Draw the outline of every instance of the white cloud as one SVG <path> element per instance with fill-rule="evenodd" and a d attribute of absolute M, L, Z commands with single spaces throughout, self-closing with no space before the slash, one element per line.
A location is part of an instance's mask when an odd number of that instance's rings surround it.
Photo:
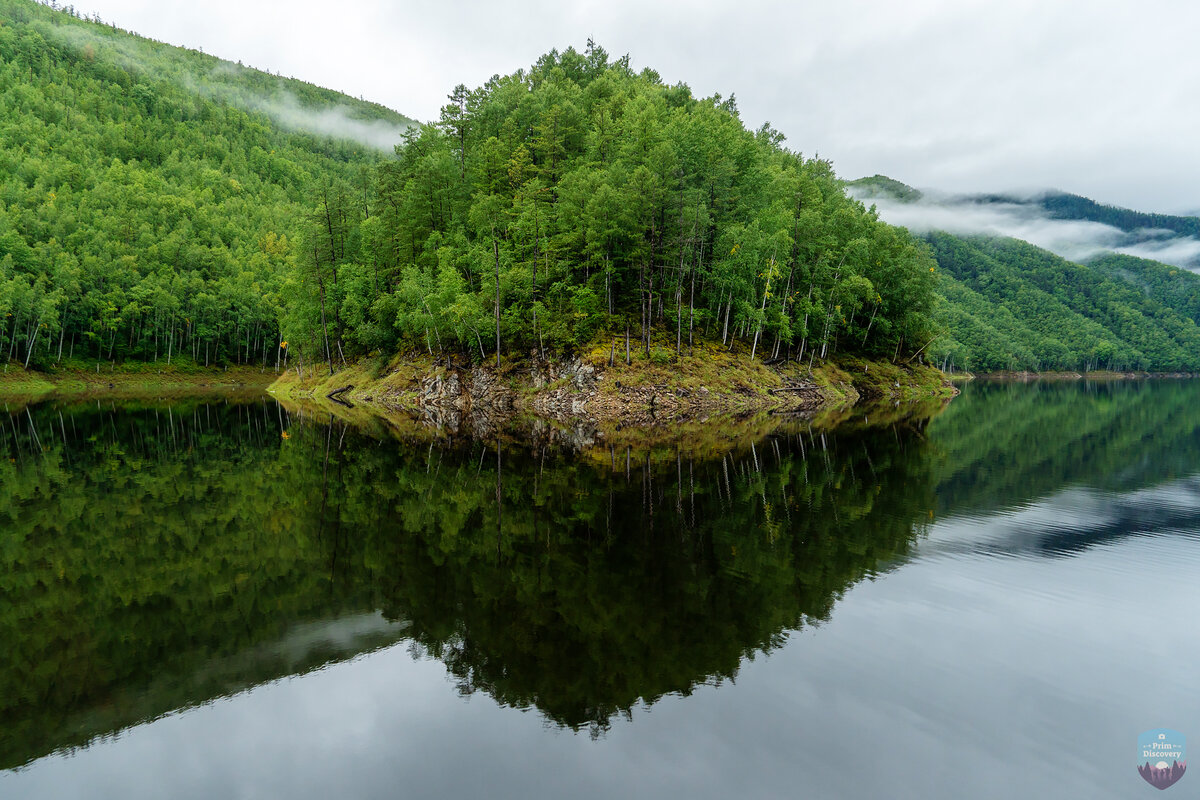
<path fill-rule="evenodd" d="M 872 197 L 858 190 L 856 194 L 865 204 L 875 204 L 881 219 L 919 234 L 935 230 L 964 235 L 977 234 L 1021 239 L 1076 262 L 1085 262 L 1105 252 L 1123 253 L 1188 268 L 1195 268 L 1200 254 L 1200 239 L 1175 235 L 1172 231 L 1138 231 L 1130 234 L 1114 227 L 1091 221 L 1054 219 L 1032 201 L 1035 193 L 1028 193 L 1026 202 L 1015 196 L 1013 202 L 982 202 L 968 198 L 925 192 L 921 201 L 905 203 L 885 197 Z"/>

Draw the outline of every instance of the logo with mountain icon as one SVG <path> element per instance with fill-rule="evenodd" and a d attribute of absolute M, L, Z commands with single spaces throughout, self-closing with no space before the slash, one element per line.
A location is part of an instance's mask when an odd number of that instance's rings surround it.
<path fill-rule="evenodd" d="M 1172 786 L 1182 778 L 1186 771 L 1186 739 L 1182 733 L 1168 729 L 1156 729 L 1139 734 L 1137 765 L 1138 772 L 1145 780 L 1157 789 L 1164 790 Z"/>

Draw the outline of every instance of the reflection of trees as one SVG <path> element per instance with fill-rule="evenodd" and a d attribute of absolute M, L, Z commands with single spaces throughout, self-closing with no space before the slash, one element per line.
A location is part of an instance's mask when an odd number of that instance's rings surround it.
<path fill-rule="evenodd" d="M 681 452 L 649 460 L 629 450 L 603 467 L 557 464 L 539 450 L 508 451 L 503 462 L 503 532 L 497 539 L 496 464 L 481 444 L 434 452 L 378 448 L 347 450 L 341 525 L 362 532 L 363 560 L 374 566 L 384 612 L 411 623 L 409 635 L 448 666 L 464 692 L 484 690 L 506 705 L 536 707 L 558 724 L 601 731 L 613 716 L 636 704 L 734 676 L 742 659 L 778 645 L 788 631 L 827 617 L 840 593 L 878 566 L 903 555 L 933 503 L 919 435 L 890 430 L 839 437 L 781 433 L 716 460 L 694 461 Z"/>
<path fill-rule="evenodd" d="M 118 414 L 109 409 L 40 409 L 8 419 L 0 447 L 0 638 L 8 645 L 0 657 L 0 765 L 9 766 L 143 719 L 358 652 L 337 649 L 284 658 L 276 646 L 294 627 L 376 609 L 407 624 L 403 634 L 446 663 L 464 691 L 484 690 L 506 705 L 538 708 L 557 724 L 602 731 L 614 715 L 638 703 L 735 675 L 742 659 L 780 644 L 788 631 L 826 617 L 843 589 L 902 554 L 933 503 L 921 435 L 910 428 L 833 436 L 783 431 L 714 460 L 662 447 L 566 458 L 537 445 L 496 447 L 471 441 L 409 442 L 371 438 L 343 425 L 299 424 L 272 404 L 148 407 Z M 376 647 L 402 635 L 396 627 L 356 639 L 357 649 Z"/>
<path fill-rule="evenodd" d="M 974 383 L 930 425 L 930 436 L 936 453 L 939 510 L 972 513 L 1019 503 L 1026 503 L 1074 484 L 1117 490 L 1138 488 L 1196 473 L 1195 453 L 1200 444 L 1200 417 L 1195 412 L 1200 389 L 1195 381 L 1118 381 L 1105 383 L 1047 382 L 1024 385 L 1005 383 Z"/>

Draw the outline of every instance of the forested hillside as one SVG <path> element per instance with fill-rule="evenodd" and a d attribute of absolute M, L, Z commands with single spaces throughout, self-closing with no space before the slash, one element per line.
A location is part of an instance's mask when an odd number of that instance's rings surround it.
<path fill-rule="evenodd" d="M 297 231 L 321 187 L 336 180 L 362 194 L 368 191 L 381 155 L 374 137 L 390 129 L 397 139 L 407 120 L 387 109 L 146 39 L 25 0 L 0 0 L 0 355 L 17 363 L 43 367 L 71 358 L 193 360 L 202 364 L 274 360 L 277 346 L 279 295 Z"/>
<path fill-rule="evenodd" d="M 565 351 L 600 339 L 633 337 L 644 358 L 671 359 L 701 336 L 742 344 L 751 356 L 813 358 L 847 350 L 892 356 L 926 345 L 934 264 L 906 233 L 886 225 L 845 194 L 829 163 L 791 153 L 768 125 L 753 133 L 743 126 L 732 98 L 695 98 L 686 85 L 667 86 L 653 70 L 634 71 L 627 58 L 611 60 L 602 49 L 591 44 L 585 52 L 551 52 L 530 69 L 495 78 L 476 90 L 457 86 L 437 122 L 411 130 L 396 159 L 380 166 L 376 202 L 363 205 L 347 184 L 314 198 L 318 211 L 307 231 L 285 299 L 284 334 L 296 350 L 333 365 L 355 354 L 415 346 L 432 354 L 457 352 L 488 360 L 500 352 Z"/>
<path fill-rule="evenodd" d="M 1200 277 L 1190 270 L 1107 250 L 1159 236 L 1149 229 L 1172 231 L 1179 243 L 1200 228 L 1200 219 L 1144 213 L 1105 206 L 1079 196 L 1053 192 L 1023 199 L 1005 195 L 929 196 L 887 176 L 877 175 L 846 183 L 856 195 L 917 226 L 940 267 L 933 314 L 938 334 L 926 352 L 942 368 L 986 372 L 1004 370 L 1096 370 L 1199 371 L 1200 361 Z M 1058 247 L 1091 254 L 1082 264 L 1020 240 L 994 233 L 1007 227 L 1046 233 L 1038 226 L 1055 225 Z M 1106 241 L 1093 228 L 1069 228 L 1053 220 L 1084 221 L 1103 224 L 1117 238 Z M 997 208 L 1002 205 L 1007 218 L 978 211 Z M 967 235 L 963 230 L 991 230 L 989 234 Z M 952 227 L 955 233 L 937 229 L 940 223 Z M 1071 233 L 1079 237 L 1072 248 Z"/>
<path fill-rule="evenodd" d="M 1088 198 L 1072 194 L 1057 192 L 1050 192 L 1036 199 L 1038 203 L 1056 219 L 1085 220 L 1102 223 L 1130 233 L 1145 230 L 1165 230 L 1189 236 L 1200 236 L 1200 218 L 1140 212 L 1098 203 Z"/>
<path fill-rule="evenodd" d="M 978 371 L 1017 369 L 1053 370 L 1130 369 L 1161 371 L 1192 371 L 1200 369 L 1200 329 L 1197 325 L 1200 278 L 1184 270 L 1126 256 L 1111 255 L 1091 265 L 1076 264 L 1019 240 L 934 234 L 927 236 L 942 272 L 935 316 L 943 334 L 928 350 L 935 363 Z"/>

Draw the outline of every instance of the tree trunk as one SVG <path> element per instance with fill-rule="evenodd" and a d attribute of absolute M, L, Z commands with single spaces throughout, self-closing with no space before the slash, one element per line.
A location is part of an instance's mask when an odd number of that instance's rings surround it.
<path fill-rule="evenodd" d="M 496 283 L 495 306 L 495 325 L 496 347 L 496 366 L 499 371 L 500 365 L 501 335 L 500 330 L 500 262 L 498 248 L 498 244 L 493 235 L 493 243 L 496 269 L 495 274 Z"/>

